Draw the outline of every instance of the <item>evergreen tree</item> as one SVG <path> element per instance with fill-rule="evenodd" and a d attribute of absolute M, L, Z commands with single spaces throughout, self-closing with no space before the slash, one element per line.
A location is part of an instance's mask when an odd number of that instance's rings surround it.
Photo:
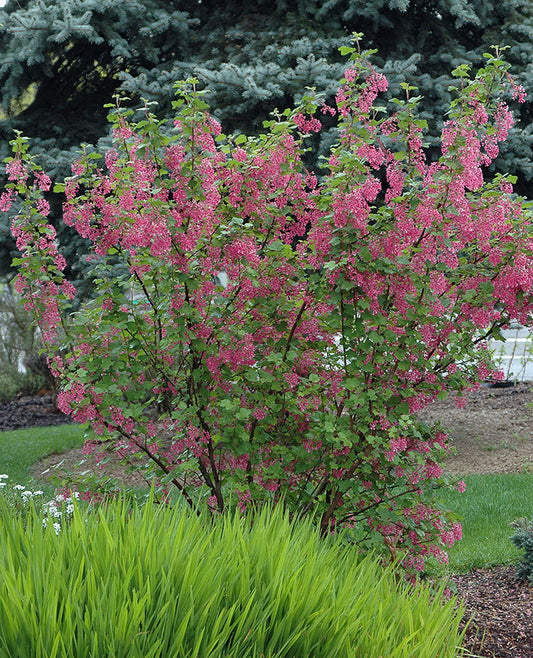
<path fill-rule="evenodd" d="M 110 102 L 115 92 L 128 96 L 135 105 L 142 98 L 156 102 L 160 116 L 170 116 L 174 81 L 194 75 L 210 90 L 209 103 L 227 131 L 258 132 L 272 109 L 286 107 L 298 101 L 308 86 L 331 98 L 343 73 L 343 60 L 337 49 L 355 31 L 365 33 L 365 44 L 380 51 L 374 60 L 391 82 L 391 94 L 400 94 L 399 83 L 404 80 L 417 87 L 424 98 L 422 105 L 436 142 L 440 131 L 439 119 L 450 102 L 451 70 L 459 64 L 479 65 L 492 44 L 510 45 L 506 54 L 520 83 L 533 94 L 533 4 L 528 0 L 270 0 L 243 1 L 181 0 L 10 0 L 0 15 L 0 97 L 6 118 L 0 125 L 0 157 L 6 157 L 14 129 L 21 130 L 32 139 L 32 151 L 40 154 L 41 164 L 52 177 L 60 178 L 69 174 L 69 165 L 83 142 L 104 147 L 109 130 L 103 105 Z M 531 102 L 521 107 L 521 118 L 497 166 L 519 176 L 519 192 L 527 193 L 532 167 Z M 0 224 L 0 271 L 7 272 L 13 248 L 7 237 L 5 216 Z M 69 231 L 59 235 L 66 257 L 76 270 L 82 245 L 73 241 Z M 321 151 L 336 137 L 325 130 Z M 59 215 L 60 198 L 55 199 Z"/>

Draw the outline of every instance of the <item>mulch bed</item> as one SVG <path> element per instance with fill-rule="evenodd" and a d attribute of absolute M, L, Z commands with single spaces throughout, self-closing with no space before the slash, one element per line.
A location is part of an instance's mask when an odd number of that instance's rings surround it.
<path fill-rule="evenodd" d="M 22 396 L 7 402 L 0 403 L 0 431 L 7 431 L 39 426 L 40 427 L 60 425 L 68 423 L 72 423 L 72 419 L 55 408 L 53 402 L 52 394 L 44 394 L 42 395 L 32 395 Z"/>
<path fill-rule="evenodd" d="M 472 656 L 498 658 L 533 658 L 533 587 L 527 582 L 517 581 L 514 567 L 498 567 L 490 569 L 475 569 L 466 574 L 451 576 L 459 597 L 465 604 L 465 619 L 473 618 L 465 637 L 464 645 Z M 51 394 L 23 397 L 0 405 L 0 431 L 19 429 L 36 426 L 50 426 L 71 422 L 70 418 L 60 413 L 54 408 Z M 531 401 L 531 384 L 525 392 L 525 386 L 507 391 L 480 391 L 473 395 L 471 403 L 488 410 L 496 405 L 500 413 L 502 409 L 520 405 L 522 410 L 524 400 Z M 482 455 L 470 454 L 470 460 L 477 461 Z"/>
<path fill-rule="evenodd" d="M 473 618 L 465 637 L 464 646 L 475 656 L 498 658 L 533 658 L 533 588 L 528 581 L 518 581 L 514 567 L 496 567 L 491 569 L 475 569 L 464 575 L 457 575 L 452 577 L 459 596 L 465 603 L 465 619 Z"/>

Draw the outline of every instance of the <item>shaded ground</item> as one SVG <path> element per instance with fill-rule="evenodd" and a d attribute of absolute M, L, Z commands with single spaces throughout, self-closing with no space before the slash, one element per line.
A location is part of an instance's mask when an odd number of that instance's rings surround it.
<path fill-rule="evenodd" d="M 433 404 L 420 415 L 429 422 L 440 420 L 449 431 L 458 454 L 448 459 L 444 467 L 450 472 L 459 475 L 478 473 L 495 473 L 533 471 L 533 383 L 521 383 L 511 388 L 483 388 L 475 392 L 467 393 L 465 406 L 461 409 L 457 407 L 453 398 Z M 533 586 L 516 580 L 513 566 L 473 570 L 467 574 L 453 577 L 459 595 L 466 605 L 466 617 L 474 616 L 474 623 L 468 632 L 465 646 L 476 656 L 499 658 L 533 658 Z M 51 396 L 33 396 L 0 405 L 0 431 L 39 425 L 53 425 L 63 423 L 69 419 L 53 410 Z M 33 473 L 38 478 L 46 478 L 63 470 L 73 472 L 81 460 L 85 462 L 77 469 L 101 471 L 94 457 L 87 458 L 79 448 L 62 455 L 53 455 L 35 465 Z M 143 480 L 126 472 L 115 459 L 105 472 L 139 486 Z"/>
<path fill-rule="evenodd" d="M 104 460 L 99 460 L 97 452 L 90 455 L 83 454 L 83 448 L 74 448 L 65 453 L 50 455 L 38 461 L 31 469 L 32 476 L 38 480 L 62 479 L 86 473 L 92 473 L 100 477 L 118 480 L 127 487 L 141 488 L 149 485 L 139 473 L 128 468 L 115 453 L 105 455 Z"/>

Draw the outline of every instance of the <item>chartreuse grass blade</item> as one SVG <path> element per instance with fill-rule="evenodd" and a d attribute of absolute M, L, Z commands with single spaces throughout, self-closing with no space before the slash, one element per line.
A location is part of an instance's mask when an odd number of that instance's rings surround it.
<path fill-rule="evenodd" d="M 336 538 L 321 539 L 308 522 L 291 523 L 281 511 L 264 510 L 248 520 L 230 515 L 211 520 L 177 508 L 131 507 L 123 500 L 91 513 L 78 508 L 57 535 L 51 525 L 44 529 L 35 509 L 21 518 L 0 503 L 0 654 L 7 657 L 88 658 L 152 658 L 172 656 L 190 658 L 336 658 L 340 656 L 445 658 L 460 655 L 459 616 L 453 610 L 454 601 L 444 602 L 441 592 L 433 593 L 426 587 L 411 588 L 391 569 L 384 569 L 370 557 L 362 558 Z"/>

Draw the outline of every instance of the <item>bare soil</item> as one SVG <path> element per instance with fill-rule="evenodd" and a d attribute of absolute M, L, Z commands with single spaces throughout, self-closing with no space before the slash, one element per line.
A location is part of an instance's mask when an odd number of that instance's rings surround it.
<path fill-rule="evenodd" d="M 440 421 L 449 433 L 457 454 L 447 459 L 444 466 L 447 471 L 460 476 L 479 473 L 533 472 L 533 383 L 528 382 L 505 388 L 484 387 L 474 392 L 466 393 L 464 406 L 459 408 L 455 397 L 431 404 L 419 416 L 429 422 Z M 465 602 L 466 618 L 474 617 L 468 630 L 464 645 L 474 656 L 498 658 L 533 658 L 533 588 L 529 583 L 517 581 L 514 567 L 500 567 L 491 569 L 476 569 L 464 575 L 452 576 L 460 599 Z M 0 431 L 39 424 L 55 424 L 67 421 L 54 410 L 50 398 L 37 396 L 0 406 Z M 98 473 L 103 472 L 95 457 L 83 455 L 80 448 L 61 455 L 52 455 L 37 463 L 33 470 L 34 477 L 44 479 L 66 472 L 72 473 L 89 470 Z M 112 456 L 105 468 L 105 474 L 120 478 L 128 485 L 141 486 L 142 478 L 129 472 Z"/>
<path fill-rule="evenodd" d="M 496 388 L 490 387 L 483 387 L 473 392 L 465 392 L 463 408 L 459 408 L 457 396 L 453 395 L 443 401 L 438 401 L 430 405 L 420 413 L 420 417 L 431 423 L 440 421 L 451 437 L 451 442 L 457 454 L 448 458 L 444 465 L 447 471 L 459 475 L 466 475 L 480 473 L 513 473 L 533 471 L 533 382 L 520 382 L 513 386 Z"/>

